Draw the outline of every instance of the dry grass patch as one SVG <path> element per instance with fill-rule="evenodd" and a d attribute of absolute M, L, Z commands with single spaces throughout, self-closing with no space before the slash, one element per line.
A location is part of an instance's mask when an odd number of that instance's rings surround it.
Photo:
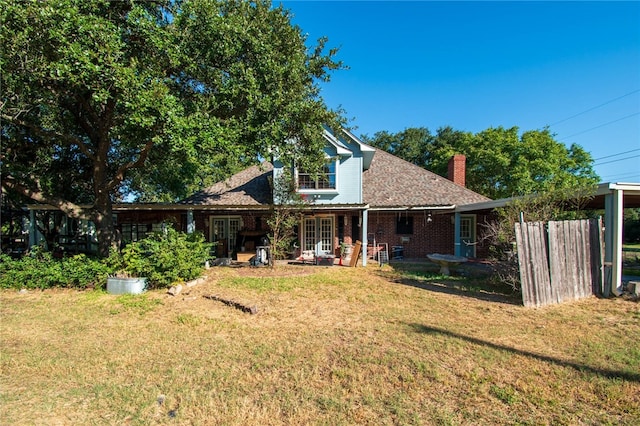
<path fill-rule="evenodd" d="M 293 266 L 274 271 L 251 268 L 213 268 L 207 281 L 174 298 L 155 290 L 142 296 L 114 296 L 98 292 L 52 291 L 24 293 L 2 292 L 0 416 L 8 424 L 511 424 L 637 424 L 640 414 L 640 315 L 638 303 L 618 299 L 606 300 L 591 299 L 535 310 L 509 303 L 509 298 L 487 300 L 487 289 L 475 290 L 470 277 L 464 285 L 430 281 L 390 268 L 320 268 Z M 202 296 L 213 294 L 260 308 L 253 316 Z"/>

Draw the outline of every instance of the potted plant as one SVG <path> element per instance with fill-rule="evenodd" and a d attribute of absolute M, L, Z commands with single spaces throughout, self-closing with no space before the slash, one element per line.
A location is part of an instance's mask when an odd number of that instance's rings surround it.
<path fill-rule="evenodd" d="M 147 283 L 147 277 L 136 277 L 126 276 L 126 273 L 120 271 L 115 274 L 107 278 L 107 292 L 111 294 L 139 294 L 145 291 Z"/>
<path fill-rule="evenodd" d="M 110 262 L 116 271 L 114 274 L 108 276 L 107 281 L 107 292 L 111 294 L 138 294 L 142 293 L 146 290 L 148 279 L 140 273 L 144 270 L 144 261 L 132 244 L 128 249 L 123 250 L 123 254 L 117 253 L 110 258 Z"/>
<path fill-rule="evenodd" d="M 201 233 L 183 234 L 169 227 L 163 232 L 156 232 L 139 241 L 130 243 L 122 249 L 121 254 L 114 254 L 111 262 L 112 270 L 119 271 L 111 277 L 111 288 L 116 292 L 137 293 L 149 289 L 168 288 L 176 282 L 182 282 L 194 279 L 200 276 L 204 270 L 205 263 L 210 257 L 211 244 L 206 243 Z M 110 292 L 108 281 L 108 291 Z"/>
<path fill-rule="evenodd" d="M 352 245 L 341 241 L 340 246 L 340 259 L 339 264 L 341 265 L 343 264 L 343 260 L 346 262 L 348 258 L 352 257 L 351 256 L 352 250 Z"/>

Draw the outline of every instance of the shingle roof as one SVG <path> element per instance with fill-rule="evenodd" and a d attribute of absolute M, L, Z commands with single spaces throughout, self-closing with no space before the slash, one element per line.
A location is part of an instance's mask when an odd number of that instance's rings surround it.
<path fill-rule="evenodd" d="M 472 191 L 436 174 L 377 148 L 370 168 L 363 173 L 363 202 L 373 207 L 386 207 L 437 206 L 460 205 L 478 202 L 489 201 L 488 198 Z"/>
<path fill-rule="evenodd" d="M 452 182 L 445 178 L 399 158 L 377 148 L 370 168 L 363 173 L 363 202 L 377 208 L 392 207 L 430 207 L 460 205 L 489 201 L 490 199 Z M 253 206 L 272 204 L 271 186 L 269 181 L 273 168 L 271 163 L 265 162 L 260 165 L 250 167 L 182 201 L 181 204 L 233 206 Z"/>
<path fill-rule="evenodd" d="M 260 165 L 252 166 L 236 174 L 225 180 L 203 190 L 182 201 L 181 204 L 205 205 L 236 206 L 249 206 L 268 205 L 272 203 L 272 193 L 269 178 L 271 176 L 273 168 L 272 164 L 268 162 L 264 162 Z"/>

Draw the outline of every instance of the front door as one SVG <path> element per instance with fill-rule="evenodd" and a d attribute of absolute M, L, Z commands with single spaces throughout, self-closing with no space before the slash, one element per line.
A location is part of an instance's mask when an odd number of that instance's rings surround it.
<path fill-rule="evenodd" d="M 210 219 L 210 241 L 216 243 L 215 253 L 217 258 L 224 257 L 230 257 L 235 249 L 237 234 L 241 227 L 241 218 L 237 217 L 220 217 L 212 216 Z"/>
<path fill-rule="evenodd" d="M 334 219 L 331 215 L 324 217 L 307 217 L 303 220 L 301 244 L 302 250 L 313 250 L 317 255 L 324 254 L 334 254 L 333 242 L 334 240 Z"/>
<path fill-rule="evenodd" d="M 461 215 L 460 220 L 460 239 L 462 246 L 462 256 L 472 258 L 476 256 L 476 215 Z"/>

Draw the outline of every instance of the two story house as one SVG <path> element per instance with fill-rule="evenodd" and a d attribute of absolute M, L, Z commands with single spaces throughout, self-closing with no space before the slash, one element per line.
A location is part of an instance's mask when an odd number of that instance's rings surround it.
<path fill-rule="evenodd" d="M 457 206 L 485 202 L 489 199 L 464 187 L 465 169 L 465 156 L 455 156 L 450 163 L 449 180 L 390 154 L 367 145 L 347 130 L 338 135 L 324 130 L 325 143 L 324 153 L 328 161 L 323 174 L 315 176 L 303 170 L 292 170 L 298 192 L 306 202 L 297 232 L 300 251 L 338 255 L 342 242 L 349 245 L 361 240 L 364 253 L 371 255 L 380 247 L 385 247 L 391 256 L 423 259 L 430 253 L 458 254 L 472 257 L 479 256 L 476 235 L 478 224 L 487 218 L 481 214 L 462 214 L 454 212 Z M 151 231 L 161 229 L 163 223 L 171 223 L 178 229 L 186 232 L 201 231 L 209 241 L 216 242 L 217 257 L 239 258 L 255 253 L 256 247 L 268 244 L 267 219 L 274 201 L 272 183 L 283 171 L 284 165 L 277 160 L 250 167 L 178 203 L 168 204 L 117 204 L 114 208 L 123 243 L 138 240 Z M 361 260 L 366 264 L 366 254 Z"/>

